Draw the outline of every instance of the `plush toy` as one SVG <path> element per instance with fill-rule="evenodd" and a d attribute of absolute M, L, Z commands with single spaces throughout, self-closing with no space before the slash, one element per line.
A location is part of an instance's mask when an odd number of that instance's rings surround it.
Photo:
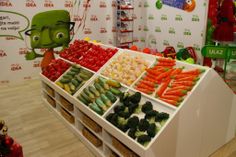
<path fill-rule="evenodd" d="M 234 24 L 236 24 L 236 20 L 234 14 L 234 5 L 233 0 L 223 0 L 221 6 L 220 4 L 220 9 L 218 15 L 218 22 L 215 30 L 213 35 L 213 39 L 220 42 L 230 42 L 234 41 Z"/>
<path fill-rule="evenodd" d="M 164 57 L 175 59 L 176 57 L 176 52 L 174 48 L 175 47 L 169 46 L 168 47 L 167 46 L 163 52 L 162 52 Z"/>

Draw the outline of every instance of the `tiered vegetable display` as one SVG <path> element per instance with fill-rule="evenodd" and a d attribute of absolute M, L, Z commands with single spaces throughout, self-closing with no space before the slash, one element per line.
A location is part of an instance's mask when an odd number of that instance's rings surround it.
<path fill-rule="evenodd" d="M 121 93 L 122 92 L 118 89 L 121 88 L 121 84 L 118 82 L 114 80 L 107 80 L 102 77 L 97 77 L 99 78 L 95 79 L 94 83 L 83 89 L 83 91 L 77 97 L 82 103 L 88 106 L 94 111 L 100 115 L 103 115 L 108 109 L 108 108 L 112 106 L 112 104 L 116 102 L 117 98 Z"/>
<path fill-rule="evenodd" d="M 70 66 L 70 64 L 66 62 L 61 59 L 55 59 L 57 60 L 52 60 L 52 62 L 47 67 L 43 69 L 42 74 L 52 81 L 56 81 Z"/>
<path fill-rule="evenodd" d="M 181 68 L 175 67 L 175 60 L 164 58 L 158 58 L 157 60 L 157 64 L 155 64 L 152 68 L 146 69 L 146 74 L 136 83 L 135 88 L 136 89 L 140 91 L 149 95 L 154 95 L 155 97 L 172 105 L 177 106 L 182 102 L 184 98 L 187 94 L 193 87 L 199 79 L 200 74 L 204 72 L 206 70 L 201 69 L 197 69 L 185 70 L 182 66 Z"/>
<path fill-rule="evenodd" d="M 125 133 L 127 132 L 128 136 L 135 140 L 137 139 L 137 142 L 145 146 L 147 146 L 153 137 L 154 138 L 157 133 L 164 124 L 169 117 L 169 114 L 164 112 L 159 112 L 155 110 L 153 105 L 150 101 L 146 101 L 144 104 L 140 104 L 141 98 L 141 93 L 137 92 L 133 94 L 131 94 L 127 92 L 128 93 L 123 93 L 120 97 L 120 104 L 114 107 L 114 112 L 111 113 L 107 115 L 106 119 L 115 126 Z"/>
<path fill-rule="evenodd" d="M 82 87 L 88 79 L 89 80 L 93 75 L 93 73 L 80 67 L 81 66 L 73 65 L 71 69 L 62 76 L 59 81 L 56 82 L 56 84 L 62 88 L 68 93 L 72 95 Z"/>
<path fill-rule="evenodd" d="M 127 85 L 131 85 L 145 70 L 148 66 L 148 62 L 141 58 L 143 57 L 139 56 L 132 56 L 128 53 L 124 53 L 120 55 L 111 62 L 102 73 L 103 75 L 111 78 Z"/>
<path fill-rule="evenodd" d="M 113 49 L 109 48 L 105 49 L 98 45 L 95 45 L 86 41 L 80 40 L 75 40 L 73 44 L 71 44 L 69 48 L 66 49 L 60 53 L 60 57 L 64 58 L 70 61 L 81 65 L 89 69 L 94 71 L 98 71 L 114 54 L 119 50 L 117 49 Z"/>

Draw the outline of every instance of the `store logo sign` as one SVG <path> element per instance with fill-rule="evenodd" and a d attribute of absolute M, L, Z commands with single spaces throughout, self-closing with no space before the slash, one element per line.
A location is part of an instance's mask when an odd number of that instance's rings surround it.
<path fill-rule="evenodd" d="M 26 76 L 22 79 L 27 80 L 31 80 L 33 78 L 30 76 Z"/>
<path fill-rule="evenodd" d="M 138 27 L 139 32 L 140 31 L 142 30 L 142 26 L 140 24 Z"/>
<path fill-rule="evenodd" d="M 197 15 L 193 15 L 192 17 L 192 21 L 195 22 L 199 22 L 200 20 L 199 16 Z"/>
<path fill-rule="evenodd" d="M 183 21 L 183 19 L 181 15 L 176 15 L 175 17 L 175 21 Z"/>
<path fill-rule="evenodd" d="M 144 3 L 144 8 L 150 7 L 149 6 L 149 5 L 147 1 L 145 2 Z"/>
<path fill-rule="evenodd" d="M 100 1 L 100 3 L 99 7 L 102 8 L 106 8 L 107 6 L 105 1 Z"/>
<path fill-rule="evenodd" d="M 88 8 L 91 7 L 91 4 L 87 2 L 89 1 L 85 0 L 84 0 L 83 5 L 84 8 Z"/>
<path fill-rule="evenodd" d="M 145 24 L 143 31 L 147 32 L 148 31 L 149 31 L 148 25 L 147 27 Z"/>
<path fill-rule="evenodd" d="M 23 55 L 27 54 L 27 48 L 19 48 L 19 55 Z"/>
<path fill-rule="evenodd" d="M 107 32 L 106 28 L 100 28 L 100 33 L 107 33 Z"/>
<path fill-rule="evenodd" d="M 73 1 L 70 0 L 66 0 L 64 4 L 64 7 L 67 8 L 72 8 L 73 6 Z"/>
<path fill-rule="evenodd" d="M 152 39 L 150 43 L 153 44 L 157 44 L 157 43 L 156 39 Z"/>
<path fill-rule="evenodd" d="M 141 37 L 140 40 L 141 42 L 145 43 L 146 42 L 145 37 Z"/>
<path fill-rule="evenodd" d="M 163 43 L 164 46 L 170 46 L 169 41 L 168 40 L 164 40 Z"/>
<path fill-rule="evenodd" d="M 107 21 L 111 20 L 111 16 L 109 15 L 110 14 L 106 15 L 106 21 Z"/>
<path fill-rule="evenodd" d="M 132 15 L 132 19 L 135 20 L 137 19 L 137 16 L 134 12 Z"/>
<path fill-rule="evenodd" d="M 33 67 L 36 68 L 40 67 L 40 61 L 34 61 L 33 63 Z"/>
<path fill-rule="evenodd" d="M 96 15 L 91 15 L 90 20 L 91 21 L 98 21 L 98 19 Z"/>
<path fill-rule="evenodd" d="M 33 7 L 37 7 L 35 2 L 33 1 L 35 0 L 26 0 L 26 2 L 25 6 L 31 8 L 29 7 L 35 8 Z"/>
<path fill-rule="evenodd" d="M 163 14 L 161 16 L 161 21 L 165 21 L 168 20 L 167 15 Z"/>
<path fill-rule="evenodd" d="M 1 79 L 0 84 L 9 84 L 10 81 L 8 80 L 2 80 Z"/>
<path fill-rule="evenodd" d="M 184 31 L 184 35 L 187 36 L 191 36 L 191 31 L 189 29 L 185 29 Z"/>
<path fill-rule="evenodd" d="M 85 28 L 84 30 L 84 34 L 92 34 L 92 32 L 90 28 Z"/>
<path fill-rule="evenodd" d="M 138 7 L 141 8 L 142 6 L 142 2 L 139 2 Z"/>
<path fill-rule="evenodd" d="M 181 49 L 184 48 L 184 43 L 182 42 L 178 42 L 177 44 L 177 48 Z"/>
<path fill-rule="evenodd" d="M 0 50 L 0 57 L 2 58 L 7 56 L 7 55 L 4 50 Z"/>
<path fill-rule="evenodd" d="M 50 8 L 54 7 L 54 5 L 52 1 L 50 0 L 45 0 L 44 3 L 44 7 L 46 8 Z"/>
<path fill-rule="evenodd" d="M 82 18 L 78 15 L 74 15 L 73 20 L 74 21 L 82 21 Z"/>
<path fill-rule="evenodd" d="M 1 0 L 0 2 L 0 6 L 5 7 L 12 7 L 13 6 L 11 2 L 8 0 Z"/>
<path fill-rule="evenodd" d="M 156 32 L 161 32 L 161 28 L 158 26 L 156 26 L 155 31 Z"/>
<path fill-rule="evenodd" d="M 114 26 L 113 25 L 112 30 L 113 33 L 116 32 L 116 27 Z"/>
<path fill-rule="evenodd" d="M 176 33 L 174 28 L 172 27 L 170 27 L 168 33 L 171 34 L 175 34 Z"/>
<path fill-rule="evenodd" d="M 17 71 L 22 70 L 22 66 L 21 68 L 20 64 L 11 64 L 11 71 Z"/>
<path fill-rule="evenodd" d="M 139 42 L 139 41 L 138 37 L 133 37 L 133 42 Z"/>
<path fill-rule="evenodd" d="M 111 6 L 115 8 L 116 8 L 117 5 L 116 0 L 113 0 Z"/>
<path fill-rule="evenodd" d="M 201 51 L 201 47 L 197 44 L 193 44 L 194 49 L 197 51 Z"/>
<path fill-rule="evenodd" d="M 150 20 L 154 20 L 154 17 L 151 13 L 148 18 Z"/>

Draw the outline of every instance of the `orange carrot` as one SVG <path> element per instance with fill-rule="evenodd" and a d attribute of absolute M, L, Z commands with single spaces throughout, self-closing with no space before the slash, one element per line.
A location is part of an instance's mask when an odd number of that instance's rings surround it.
<path fill-rule="evenodd" d="M 195 77 L 199 75 L 187 74 L 183 74 L 183 72 L 179 74 L 174 76 L 173 78 L 176 79 L 185 78 L 186 77 L 195 76 Z"/>
<path fill-rule="evenodd" d="M 143 80 L 149 81 L 154 83 L 158 83 L 157 82 L 156 80 L 151 78 L 147 76 L 143 77 Z"/>
<path fill-rule="evenodd" d="M 204 69 L 192 69 L 194 70 L 189 70 L 181 73 L 184 74 L 189 74 L 194 75 L 198 75 L 204 72 L 206 70 Z"/>
<path fill-rule="evenodd" d="M 165 95 L 172 95 L 179 96 L 183 96 L 187 94 L 187 90 L 183 90 L 179 89 L 181 90 L 169 91 L 171 92 L 165 92 Z"/>
<path fill-rule="evenodd" d="M 179 102 L 183 101 L 183 98 L 179 96 L 169 95 L 163 95 L 159 98 L 170 100 L 171 100 Z"/>
<path fill-rule="evenodd" d="M 161 98 L 159 99 L 165 102 L 175 106 L 179 106 L 179 102 L 174 100 L 164 99 L 165 98 Z"/>
<path fill-rule="evenodd" d="M 170 82 L 170 79 L 169 81 L 163 82 L 159 88 L 158 89 L 156 93 L 156 97 L 161 97 L 164 92 L 168 86 Z"/>
<path fill-rule="evenodd" d="M 136 87 L 134 88 L 144 93 L 149 95 L 153 93 L 153 91 L 148 91 L 150 90 L 146 89 L 140 87 Z"/>
<path fill-rule="evenodd" d="M 175 90 L 179 89 L 191 91 L 189 90 L 193 89 L 189 86 L 176 86 L 168 89 L 169 90 Z"/>
<path fill-rule="evenodd" d="M 194 86 L 195 84 L 195 82 L 193 81 L 175 81 L 171 84 L 178 84 L 186 86 Z"/>
<path fill-rule="evenodd" d="M 170 76 L 173 76 L 181 73 L 182 71 L 182 69 L 181 68 L 177 68 L 175 69 L 171 72 Z"/>
<path fill-rule="evenodd" d="M 144 80 L 140 80 L 142 81 L 139 81 L 139 83 L 142 83 L 152 88 L 155 88 L 156 84 L 155 86 L 155 83 L 148 81 Z"/>
<path fill-rule="evenodd" d="M 147 73 L 151 74 L 156 76 L 162 73 L 163 72 L 151 69 L 146 69 Z"/>
<path fill-rule="evenodd" d="M 170 73 L 174 70 L 172 69 L 171 69 L 167 71 L 163 73 L 162 73 L 156 77 L 156 79 L 157 81 L 162 79 L 170 75 Z"/>
<path fill-rule="evenodd" d="M 195 81 L 199 80 L 199 77 L 194 75 L 186 77 L 176 79 L 176 81 Z"/>
<path fill-rule="evenodd" d="M 152 74 L 148 73 L 147 72 L 146 77 L 148 77 L 154 79 L 156 79 L 156 76 Z"/>
<path fill-rule="evenodd" d="M 138 83 L 136 86 L 139 88 L 147 89 L 147 90 L 155 92 L 153 91 L 155 91 L 154 87 L 150 87 L 143 83 Z"/>
<path fill-rule="evenodd" d="M 175 66 L 175 63 L 164 62 L 160 62 L 155 65 L 157 66 L 166 66 L 171 67 Z"/>

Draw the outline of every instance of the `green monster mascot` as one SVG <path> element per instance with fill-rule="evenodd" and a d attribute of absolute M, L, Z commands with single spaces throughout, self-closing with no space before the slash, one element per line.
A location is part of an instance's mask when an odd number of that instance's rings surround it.
<path fill-rule="evenodd" d="M 68 45 L 71 39 L 70 38 L 70 31 L 73 30 L 74 26 L 74 22 L 70 22 L 70 15 L 68 11 L 64 10 L 51 10 L 53 11 L 48 11 L 39 13 L 37 14 L 32 18 L 31 29 L 28 30 L 24 33 L 30 37 L 32 52 L 28 52 L 25 56 L 26 60 L 33 60 L 38 57 L 43 57 L 42 61 L 41 62 L 41 67 L 42 69 L 46 67 L 51 61 L 51 60 L 55 58 L 54 55 L 54 48 L 60 47 L 64 48 L 68 47 Z M 37 54 L 34 49 L 46 49 L 45 53 L 43 54 Z"/>

